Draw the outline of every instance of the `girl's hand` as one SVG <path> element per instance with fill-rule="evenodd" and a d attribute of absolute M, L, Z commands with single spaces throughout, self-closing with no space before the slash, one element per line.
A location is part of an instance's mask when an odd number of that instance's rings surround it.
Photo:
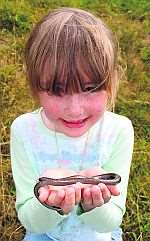
<path fill-rule="evenodd" d="M 53 206 L 60 207 L 66 215 L 67 214 L 74 208 L 74 206 L 77 204 L 81 201 L 81 186 L 83 186 L 79 183 L 76 183 L 76 184 L 64 187 L 57 186 L 45 186 L 40 188 L 39 191 L 39 200 L 42 202 L 46 202 L 49 206 Z M 54 169 L 49 169 L 45 171 L 42 175 L 42 176 L 56 178 L 60 178 L 73 175 L 77 175 L 76 174 L 74 171 L 66 169 L 58 168 Z"/>
<path fill-rule="evenodd" d="M 39 190 L 39 194 L 40 192 L 39 198 L 41 202 L 44 202 L 50 206 L 54 206 L 59 207 L 63 210 L 64 214 L 68 214 L 74 207 L 75 205 L 80 203 L 81 199 L 81 185 L 80 183 L 76 183 L 76 184 L 62 188 L 62 187 L 57 188 L 57 190 L 52 189 L 49 187 L 41 187 Z"/>
<path fill-rule="evenodd" d="M 83 208 L 85 211 L 89 211 L 97 207 L 99 207 L 106 203 L 111 199 L 111 195 L 118 196 L 120 194 L 118 190 L 117 186 L 106 186 L 105 184 L 99 183 L 101 184 L 89 186 L 84 188 L 82 191 L 82 199 L 81 204 Z"/>
<path fill-rule="evenodd" d="M 99 207 L 106 203 L 111 199 L 111 195 L 118 196 L 120 193 L 118 189 L 117 185 L 106 185 L 101 183 L 96 186 L 96 185 L 86 185 L 82 191 L 81 204 L 83 208 L 85 211 L 89 211 L 96 207 Z M 94 166 L 87 169 L 80 171 L 80 174 L 89 177 L 106 173 L 106 171 L 100 167 Z"/>

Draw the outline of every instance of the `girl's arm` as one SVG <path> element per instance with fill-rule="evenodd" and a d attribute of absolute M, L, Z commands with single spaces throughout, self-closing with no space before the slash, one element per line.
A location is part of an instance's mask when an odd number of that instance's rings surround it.
<path fill-rule="evenodd" d="M 39 176 L 37 170 L 32 161 L 34 157 L 31 148 L 26 144 L 25 146 L 22 136 L 22 131 L 16 120 L 11 127 L 11 160 L 13 175 L 14 180 L 16 189 L 16 207 L 19 219 L 23 226 L 29 231 L 39 233 L 50 231 L 53 227 L 63 219 L 64 219 L 65 215 L 63 216 L 59 215 L 56 211 L 52 210 L 48 210 L 47 208 L 40 204 L 40 202 L 35 197 L 33 192 L 34 186 Z"/>
<path fill-rule="evenodd" d="M 120 130 L 118 137 L 112 148 L 112 152 L 109 157 L 109 158 L 102 167 L 105 172 L 114 172 L 120 175 L 122 179 L 120 184 L 118 184 L 120 195 L 116 197 L 112 196 L 109 202 L 88 212 L 82 213 L 80 207 L 76 210 L 81 220 L 86 224 L 92 227 L 99 232 L 109 232 L 113 230 L 119 226 L 122 222 L 122 218 L 125 212 L 125 205 L 127 193 L 127 189 L 131 162 L 133 149 L 134 135 L 133 128 L 131 122 L 127 118 L 126 121 Z"/>

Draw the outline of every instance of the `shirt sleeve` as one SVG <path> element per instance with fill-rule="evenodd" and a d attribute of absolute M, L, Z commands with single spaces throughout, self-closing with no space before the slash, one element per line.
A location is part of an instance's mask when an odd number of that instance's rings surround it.
<path fill-rule="evenodd" d="M 38 173 L 36 169 L 33 164 L 32 157 L 33 159 L 33 153 L 31 152 L 26 144 L 23 140 L 22 135 L 23 129 L 21 133 L 16 123 L 13 123 L 11 127 L 11 136 L 10 140 L 11 146 L 10 144 L 11 152 L 11 161 L 13 176 L 14 181 L 16 189 L 16 208 L 18 215 L 19 220 L 25 228 L 27 230 L 31 232 L 40 233 L 48 232 L 56 226 L 66 215 L 62 216 L 57 213 L 56 211 L 48 209 L 41 204 L 36 198 L 33 191 L 37 179 L 38 181 Z"/>
<path fill-rule="evenodd" d="M 120 191 L 120 195 L 116 197 L 112 196 L 110 201 L 102 206 L 94 209 L 88 212 L 86 212 L 80 215 L 80 210 L 76 210 L 81 220 L 87 225 L 93 228 L 98 232 L 112 232 L 115 228 L 119 227 L 122 221 L 122 218 L 125 212 L 125 205 L 127 193 L 127 189 L 130 169 L 131 162 L 132 158 L 134 138 L 134 133 L 132 125 L 130 120 L 126 118 L 126 120 L 122 126 L 114 143 L 108 159 L 102 167 L 106 172 L 115 172 L 121 176 L 121 181 L 118 185 Z"/>

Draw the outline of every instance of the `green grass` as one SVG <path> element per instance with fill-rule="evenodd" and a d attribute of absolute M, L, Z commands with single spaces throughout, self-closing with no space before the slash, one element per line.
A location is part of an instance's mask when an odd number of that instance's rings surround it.
<path fill-rule="evenodd" d="M 92 0 L 59 0 L 25 0 L 15 1 L 2 0 L 0 4 L 0 93 L 2 98 L 0 102 L 1 114 L 1 142 L 0 183 L 0 240 L 5 241 L 12 240 L 16 241 L 21 240 L 24 230 L 17 219 L 15 208 L 15 190 L 10 165 L 9 138 L 10 126 L 13 120 L 19 115 L 25 112 L 33 110 L 36 105 L 30 96 L 23 69 L 23 52 L 24 44 L 30 30 L 36 21 L 48 11 L 48 9 L 63 6 L 79 7 L 92 12 L 103 19 L 115 33 L 120 43 L 121 53 L 121 57 L 120 61 L 122 65 L 126 70 L 126 78 L 122 81 L 116 105 L 116 112 L 120 114 L 128 116 L 132 121 L 135 129 L 135 142 L 132 166 L 131 169 L 130 178 L 127 201 L 127 210 L 122 225 L 124 232 L 124 241 L 150 241 L 150 207 L 149 203 L 150 169 L 150 105 L 149 66 L 150 62 L 149 33 L 149 13 L 150 5 L 149 1 L 139 0 L 110 0 L 112 1 Z"/>

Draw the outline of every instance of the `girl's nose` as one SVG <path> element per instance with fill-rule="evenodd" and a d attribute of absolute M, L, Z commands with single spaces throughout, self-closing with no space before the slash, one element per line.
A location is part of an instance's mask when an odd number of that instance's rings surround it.
<path fill-rule="evenodd" d="M 68 110 L 68 114 L 69 114 L 73 117 L 75 118 L 80 117 L 83 113 L 83 102 L 81 97 L 80 94 L 72 94 L 74 95 L 69 95 L 67 99 L 66 110 L 67 112 Z"/>

